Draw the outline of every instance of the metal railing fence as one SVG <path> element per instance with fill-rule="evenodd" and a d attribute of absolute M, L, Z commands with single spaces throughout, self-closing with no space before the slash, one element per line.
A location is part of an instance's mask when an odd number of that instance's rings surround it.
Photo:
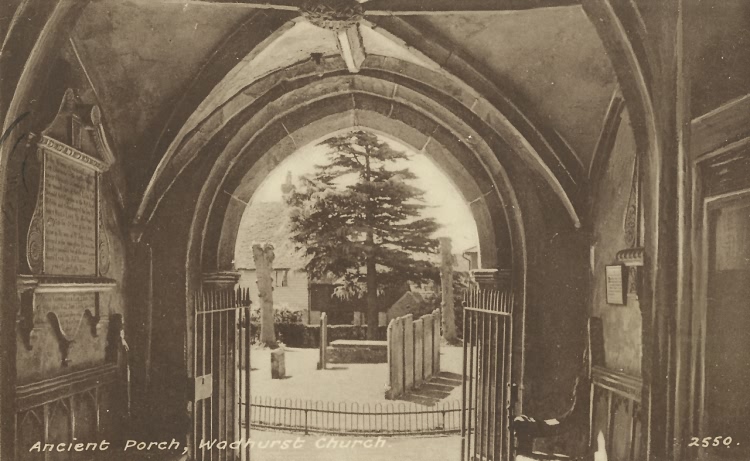
<path fill-rule="evenodd" d="M 461 428 L 461 401 L 439 403 L 432 407 L 427 407 L 408 402 L 367 404 L 359 404 L 355 402 L 336 402 L 308 401 L 262 397 L 253 397 L 250 412 L 251 429 L 255 428 L 301 432 L 305 434 L 320 433 L 339 435 L 381 436 L 433 435 L 458 434 Z"/>

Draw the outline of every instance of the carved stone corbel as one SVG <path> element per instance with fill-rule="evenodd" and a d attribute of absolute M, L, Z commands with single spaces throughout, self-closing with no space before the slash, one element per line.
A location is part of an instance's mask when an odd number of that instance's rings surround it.
<path fill-rule="evenodd" d="M 70 360 L 68 359 L 70 345 L 74 342 L 63 329 L 59 317 L 53 312 L 48 312 L 47 317 L 52 326 L 58 341 L 60 351 L 62 360 L 61 361 L 62 366 L 67 366 Z"/>
<path fill-rule="evenodd" d="M 19 307 L 17 315 L 17 333 L 20 337 L 27 351 L 32 351 L 39 336 L 39 328 L 35 326 L 34 295 L 34 291 L 39 282 L 35 278 L 19 277 L 18 285 Z"/>
<path fill-rule="evenodd" d="M 628 282 L 627 293 L 640 299 L 642 285 L 641 280 L 645 257 L 645 251 L 642 245 L 642 226 L 643 222 L 642 215 L 641 186 L 639 157 L 637 153 L 633 163 L 633 172 L 629 197 L 623 223 L 623 227 L 627 248 L 618 252 L 616 256 L 617 261 L 627 267 L 628 272 L 627 277 Z"/>
<path fill-rule="evenodd" d="M 641 275 L 642 270 L 640 269 L 644 266 L 645 252 L 644 248 L 639 247 L 637 248 L 632 248 L 619 251 L 616 256 L 617 261 L 627 267 L 628 271 L 628 295 L 632 294 L 636 296 L 636 299 L 640 299 L 642 286 Z"/>

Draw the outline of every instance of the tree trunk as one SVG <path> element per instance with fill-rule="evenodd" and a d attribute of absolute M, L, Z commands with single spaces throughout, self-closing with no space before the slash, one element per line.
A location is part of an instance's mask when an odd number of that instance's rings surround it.
<path fill-rule="evenodd" d="M 373 226 L 372 197 L 369 196 L 366 206 L 366 221 L 370 228 L 367 232 L 366 239 L 367 251 L 368 251 L 366 263 L 367 274 L 366 278 L 367 290 L 367 340 L 377 340 L 378 321 L 377 278 L 377 272 Z M 371 179 L 369 147 L 365 159 L 365 180 L 369 183 Z"/>
<path fill-rule="evenodd" d="M 440 238 L 441 260 L 441 271 L 442 315 L 443 338 L 449 343 L 453 343 L 457 341 L 457 337 L 455 323 L 453 284 L 453 260 L 451 239 L 447 237 Z"/>
<path fill-rule="evenodd" d="M 271 275 L 273 270 L 274 250 L 273 245 L 269 243 L 263 244 L 253 244 L 253 256 L 256 268 L 257 285 L 261 304 L 261 318 L 260 341 L 267 346 L 276 346 L 274 323 L 273 290 L 273 279 Z"/>
<path fill-rule="evenodd" d="M 375 258 L 371 256 L 367 258 L 367 333 L 367 340 L 373 340 L 377 339 L 378 323 L 378 311 L 377 288 L 376 267 Z"/>

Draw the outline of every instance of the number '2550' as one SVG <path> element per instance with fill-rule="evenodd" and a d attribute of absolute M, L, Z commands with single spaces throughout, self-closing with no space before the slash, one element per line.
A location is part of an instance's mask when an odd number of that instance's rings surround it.
<path fill-rule="evenodd" d="M 691 441 L 688 446 L 691 447 L 708 447 L 710 446 L 717 447 L 722 445 L 728 447 L 732 444 L 732 437 L 728 436 L 718 436 L 714 437 L 706 437 L 702 438 L 695 437 L 691 437 Z"/>

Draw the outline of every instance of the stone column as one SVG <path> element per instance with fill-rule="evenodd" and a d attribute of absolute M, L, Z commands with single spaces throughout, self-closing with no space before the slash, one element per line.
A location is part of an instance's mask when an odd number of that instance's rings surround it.
<path fill-rule="evenodd" d="M 691 109 L 687 50 L 683 46 L 687 31 L 683 19 L 686 9 L 684 0 L 616 2 L 612 0 L 582 0 L 583 7 L 607 48 L 627 102 L 632 125 L 636 132 L 642 187 L 644 263 L 642 277 L 642 296 L 638 296 L 642 314 L 643 441 L 646 460 L 682 460 L 688 444 L 684 438 L 690 436 L 688 416 L 692 398 L 687 392 L 690 386 L 690 370 L 691 272 L 691 223 L 693 167 L 689 156 Z"/>
<path fill-rule="evenodd" d="M 451 239 L 447 237 L 440 238 L 441 261 L 441 284 L 442 300 L 441 304 L 442 310 L 442 324 L 443 336 L 447 342 L 452 343 L 457 342 L 457 337 L 455 324 L 453 282 L 453 260 Z"/>
<path fill-rule="evenodd" d="M 681 460 L 688 456 L 690 431 L 688 420 L 691 397 L 687 391 L 690 385 L 689 369 L 691 344 L 690 325 L 692 311 L 691 258 L 691 233 L 692 163 L 689 157 L 690 89 L 687 73 L 683 70 L 687 61 L 683 48 L 684 33 L 683 16 L 686 6 L 684 0 L 667 0 L 660 2 L 638 2 L 650 33 L 649 41 L 658 63 L 652 90 L 657 134 L 657 149 L 650 153 L 644 167 L 643 200 L 644 204 L 645 284 L 646 289 L 641 302 L 644 329 L 643 352 L 643 377 L 647 392 L 645 396 L 649 445 L 649 460 Z"/>
<path fill-rule="evenodd" d="M 253 256 L 256 268 L 257 285 L 261 304 L 261 320 L 260 341 L 267 345 L 276 345 L 274 325 L 273 292 L 273 280 L 271 274 L 273 269 L 274 251 L 273 245 L 269 243 L 261 244 L 255 243 L 252 248 L 253 250 Z"/>

